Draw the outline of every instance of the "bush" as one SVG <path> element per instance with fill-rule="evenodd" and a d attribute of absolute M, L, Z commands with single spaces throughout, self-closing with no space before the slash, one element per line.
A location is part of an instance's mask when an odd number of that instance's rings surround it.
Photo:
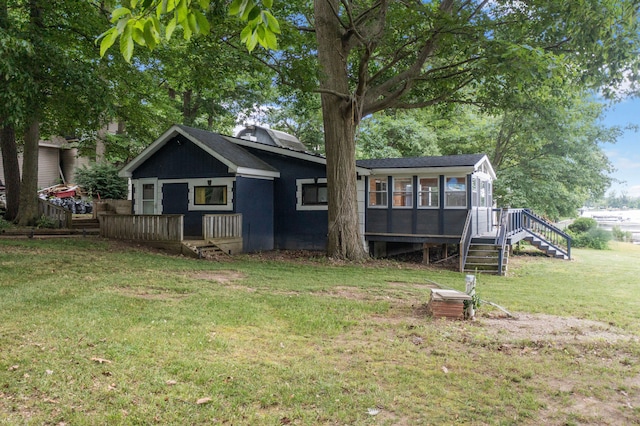
<path fill-rule="evenodd" d="M 614 241 L 631 242 L 632 240 L 632 232 L 630 231 L 624 231 L 618 226 L 613 226 L 612 230 L 612 234 Z"/>
<path fill-rule="evenodd" d="M 575 233 L 584 233 L 597 228 L 598 225 L 596 220 L 592 218 L 584 217 L 580 217 L 567 227 L 569 230 Z"/>
<path fill-rule="evenodd" d="M 114 166 L 107 164 L 93 164 L 89 167 L 84 166 L 77 170 L 76 175 L 76 183 L 82 187 L 90 196 L 108 199 L 125 199 L 128 192 L 128 187 L 127 180 L 118 176 L 118 169 Z"/>
<path fill-rule="evenodd" d="M 572 247 L 581 248 L 589 248 L 603 250 L 608 248 L 608 243 L 611 239 L 611 232 L 598 228 L 593 228 L 586 232 L 570 232 L 572 239 Z"/>

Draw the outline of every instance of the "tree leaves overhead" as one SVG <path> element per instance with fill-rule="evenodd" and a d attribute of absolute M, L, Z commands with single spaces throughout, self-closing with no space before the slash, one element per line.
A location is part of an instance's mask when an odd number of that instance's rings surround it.
<path fill-rule="evenodd" d="M 142 2 L 131 0 L 128 8 L 123 5 L 114 9 L 111 14 L 111 23 L 116 25 L 103 33 L 98 38 L 102 57 L 120 36 L 120 52 L 127 62 L 131 61 L 134 49 L 134 43 L 152 50 L 164 39 L 170 40 L 177 28 L 181 28 L 184 40 L 190 40 L 193 35 L 208 35 L 211 30 L 208 14 L 211 14 L 209 0 L 146 0 Z M 229 14 L 246 23 L 240 35 L 241 41 L 250 53 L 259 44 L 265 48 L 272 49 L 278 48 L 276 35 L 281 33 L 278 21 L 268 10 L 273 4 L 273 0 L 265 0 L 259 4 L 251 0 L 234 0 L 229 7 Z"/>

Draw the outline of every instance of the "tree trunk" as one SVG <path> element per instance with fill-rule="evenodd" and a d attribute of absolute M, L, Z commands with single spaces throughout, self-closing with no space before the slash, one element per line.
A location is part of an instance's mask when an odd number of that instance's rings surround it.
<path fill-rule="evenodd" d="M 6 187 L 6 205 L 5 220 L 12 221 L 17 218 L 20 193 L 20 173 L 15 135 L 15 132 L 12 126 L 4 126 L 0 132 L 0 148 L 2 156 L 2 161 L 4 172 L 4 184 Z"/>
<path fill-rule="evenodd" d="M 360 120 L 359 112 L 350 95 L 346 61 L 348 53 L 341 39 L 343 30 L 333 11 L 340 8 L 338 0 L 318 0 L 314 1 L 319 62 L 322 66 L 320 80 L 327 167 L 328 197 L 328 244 L 327 251 L 329 256 L 357 261 L 367 257 L 360 234 L 357 207 L 357 180 L 355 162 L 355 131 Z"/>
<path fill-rule="evenodd" d="M 39 130 L 39 120 L 33 119 L 31 123 L 25 132 L 24 139 L 24 148 L 22 174 L 22 181 L 20 193 L 20 200 L 17 221 L 19 226 L 31 226 L 36 224 L 38 217 L 38 203 L 37 192 L 38 170 Z"/>

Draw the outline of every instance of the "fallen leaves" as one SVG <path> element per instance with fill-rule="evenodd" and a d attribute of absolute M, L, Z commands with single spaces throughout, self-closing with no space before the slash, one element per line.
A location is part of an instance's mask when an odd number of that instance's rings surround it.
<path fill-rule="evenodd" d="M 201 398 L 196 401 L 196 404 L 201 405 L 206 404 L 212 401 L 212 398 L 208 397 L 203 397 L 205 398 Z"/>
<path fill-rule="evenodd" d="M 100 364 L 106 363 L 109 364 L 113 362 L 107 359 L 96 357 L 92 357 L 90 360 Z"/>

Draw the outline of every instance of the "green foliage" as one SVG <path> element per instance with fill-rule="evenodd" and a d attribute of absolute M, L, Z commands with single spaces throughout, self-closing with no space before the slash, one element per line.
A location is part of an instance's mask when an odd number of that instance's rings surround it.
<path fill-rule="evenodd" d="M 14 226 L 13 225 L 11 222 L 10 222 L 4 219 L 4 217 L 0 216 L 0 231 L 8 229 Z"/>
<path fill-rule="evenodd" d="M 107 199 L 125 199 L 128 192 L 127 179 L 119 177 L 117 168 L 108 164 L 98 164 L 94 163 L 89 167 L 84 166 L 76 171 L 76 183 L 82 187 L 92 196 Z"/>
<path fill-rule="evenodd" d="M 572 223 L 568 227 L 569 230 L 575 233 L 585 233 L 597 228 L 598 224 L 596 220 L 592 218 L 588 217 L 579 217 Z"/>
<path fill-rule="evenodd" d="M 568 226 L 568 232 L 572 239 L 572 246 L 579 248 L 589 248 L 602 250 L 608 248 L 608 243 L 612 238 L 612 233 L 608 231 L 598 228 L 598 224 L 595 219 L 586 217 L 580 217 Z"/>
<path fill-rule="evenodd" d="M 111 22 L 113 26 L 101 34 L 96 42 L 100 42 L 100 57 L 104 56 L 109 48 L 120 38 L 119 48 L 121 54 L 127 62 L 131 61 L 135 44 L 147 47 L 150 51 L 162 44 L 163 39 L 167 41 L 171 39 L 175 30 L 181 27 L 184 40 L 190 40 L 193 35 L 207 36 L 212 29 L 207 15 L 210 11 L 210 0 L 148 0 L 143 2 L 131 1 L 129 7 L 119 6 L 111 12 Z M 268 49 L 278 48 L 276 35 L 281 33 L 277 19 L 267 10 L 273 6 L 273 0 L 266 0 L 256 3 L 252 0 L 234 0 L 229 7 L 228 15 L 237 17 L 241 21 L 246 23 L 240 34 L 240 39 L 250 53 L 258 44 Z"/>
<path fill-rule="evenodd" d="M 631 242 L 633 237 L 632 232 L 630 231 L 624 231 L 618 226 L 613 226 L 611 231 L 613 239 L 616 241 L 627 242 Z"/>
<path fill-rule="evenodd" d="M 419 121 L 420 114 L 414 111 L 409 112 L 379 113 L 365 119 L 361 124 L 360 130 L 356 138 L 357 146 L 357 158 L 384 158 L 415 157 L 439 155 L 440 153 L 437 143 L 437 134 Z"/>
<path fill-rule="evenodd" d="M 36 222 L 36 227 L 39 228 L 45 228 L 50 229 L 55 228 L 57 227 L 55 221 L 48 217 L 44 215 L 41 215 Z"/>
<path fill-rule="evenodd" d="M 608 249 L 608 244 L 612 237 L 611 232 L 599 228 L 595 228 L 588 231 L 579 233 L 569 231 L 572 238 L 572 246 L 578 248 L 588 248 L 600 250 Z"/>

